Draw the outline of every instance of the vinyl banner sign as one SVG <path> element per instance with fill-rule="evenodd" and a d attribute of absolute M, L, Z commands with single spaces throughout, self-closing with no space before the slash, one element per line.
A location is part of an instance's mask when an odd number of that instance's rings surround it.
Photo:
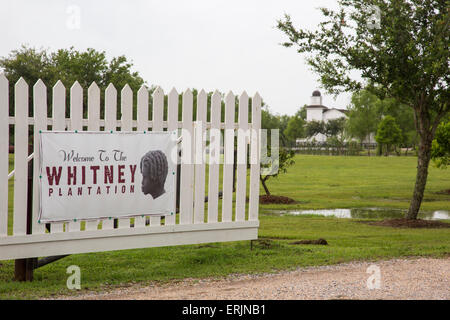
<path fill-rule="evenodd" d="M 176 142 L 177 136 L 176 131 L 139 133 L 135 132 L 118 132 L 114 133 L 98 132 L 55 132 L 45 131 L 40 133 L 40 222 L 50 222 L 128 217 L 146 215 L 156 215 L 160 216 L 175 214 L 176 180 Z"/>

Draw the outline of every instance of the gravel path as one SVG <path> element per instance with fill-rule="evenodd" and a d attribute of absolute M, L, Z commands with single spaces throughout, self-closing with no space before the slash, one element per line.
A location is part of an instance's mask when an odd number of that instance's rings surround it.
<path fill-rule="evenodd" d="M 109 292 L 105 292 L 84 294 L 76 297 L 64 297 L 71 299 L 196 299 L 218 299 L 222 300 L 233 299 L 266 299 L 270 300 L 307 299 L 450 299 L 450 258 L 442 259 L 419 258 L 417 259 L 396 259 L 387 261 L 369 262 L 356 262 L 330 266 L 302 268 L 294 271 L 257 275 L 234 275 L 221 280 L 207 279 L 201 280 L 187 279 L 180 282 L 163 285 L 152 285 L 144 287 L 133 286 L 126 288 L 115 289 Z M 375 276 L 376 267 L 367 268 L 373 265 L 378 266 L 381 277 L 378 289 L 369 289 L 367 283 L 369 278 Z M 376 281 L 371 281 L 371 285 L 376 285 Z"/>

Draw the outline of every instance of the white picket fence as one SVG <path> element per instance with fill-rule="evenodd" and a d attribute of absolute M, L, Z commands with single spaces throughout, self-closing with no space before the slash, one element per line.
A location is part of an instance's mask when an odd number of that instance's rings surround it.
<path fill-rule="evenodd" d="M 182 95 L 182 121 L 178 121 L 179 94 L 174 88 L 168 93 L 167 119 L 164 119 L 164 92 L 160 87 L 155 90 L 152 97 L 153 119 L 149 120 L 149 91 L 143 86 L 137 93 L 137 119 L 133 119 L 133 92 L 127 84 L 121 91 L 119 107 L 116 88 L 111 84 L 106 88 L 104 96 L 104 119 L 100 118 L 101 99 L 99 87 L 94 83 L 88 88 L 87 107 L 88 119 L 83 119 L 83 87 L 76 81 L 70 89 L 70 104 L 66 106 L 66 89 L 60 80 L 54 85 L 51 103 L 52 116 L 47 118 L 47 111 L 50 105 L 47 101 L 47 88 L 40 79 L 32 88 L 33 102 L 29 107 L 29 86 L 22 77 L 14 86 L 14 116 L 9 116 L 9 83 L 5 75 L 0 75 L 0 260 L 149 247 L 257 239 L 259 197 L 261 98 L 257 93 L 252 99 L 251 122 L 249 123 L 249 98 L 245 92 L 239 96 L 238 110 L 239 118 L 235 124 L 235 95 L 230 92 L 225 96 L 225 121 L 221 122 L 222 95 L 216 91 L 211 97 L 210 122 L 207 122 L 207 93 L 203 90 L 198 93 L 196 120 L 193 119 L 193 93 L 187 89 Z M 214 162 L 210 155 L 209 166 L 195 158 L 205 150 L 205 143 L 189 143 L 191 139 L 182 139 L 183 156 L 191 157 L 193 161 L 181 164 L 180 210 L 178 220 L 173 216 L 150 218 L 150 224 L 145 223 L 147 217 L 136 217 L 132 226 L 130 218 L 119 220 L 117 229 L 111 219 L 81 222 L 52 223 L 49 232 L 43 224 L 37 223 L 39 200 L 38 193 L 39 151 L 38 134 L 34 135 L 34 169 L 32 215 L 32 233 L 27 235 L 27 184 L 29 152 L 29 126 L 34 127 L 34 132 L 47 129 L 72 131 L 85 129 L 89 131 L 112 130 L 128 131 L 137 130 L 166 130 L 185 129 L 179 131 L 203 136 L 206 130 L 234 129 L 237 133 L 237 148 L 239 160 L 237 166 L 235 207 L 233 215 L 233 159 L 222 166 Z M 12 124 L 14 128 L 14 172 L 8 172 L 9 128 Z M 224 157 L 232 156 L 235 144 L 234 136 L 226 134 L 224 138 Z M 13 178 L 14 184 L 13 209 L 8 211 L 9 183 Z M 210 154 L 219 155 L 221 146 L 217 138 L 209 145 Z M 252 161 L 247 183 L 247 149 L 248 143 Z M 223 167 L 223 185 L 219 186 L 219 169 Z M 209 168 L 209 180 L 205 181 L 206 168 Z M 251 129 L 250 139 L 246 138 L 246 129 Z M 117 119 L 117 108 L 120 108 L 121 119 Z M 70 109 L 70 117 L 66 118 L 66 107 Z M 203 200 L 208 189 L 208 203 Z M 219 188 L 224 194 L 219 200 Z M 12 224 L 12 233 L 8 228 L 8 223 Z M 249 202 L 246 210 L 247 189 Z M 222 209 L 219 220 L 219 203 Z M 29 117 L 30 108 L 34 117 Z"/>

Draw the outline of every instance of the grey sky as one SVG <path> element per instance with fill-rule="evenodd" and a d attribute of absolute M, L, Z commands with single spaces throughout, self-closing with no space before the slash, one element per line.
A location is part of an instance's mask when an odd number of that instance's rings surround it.
<path fill-rule="evenodd" d="M 317 8 L 321 6 L 336 7 L 336 0 L 317 0 L 313 1 L 287 0 L 268 1 L 264 0 L 240 0 L 144 1 L 90 0 L 43 0 L 39 1 L 10 0 L 2 2 L 0 56 L 4 56 L 22 44 L 52 49 L 65 48 L 73 46 L 80 51 L 90 47 L 107 52 L 109 58 L 123 54 L 133 61 L 134 67 L 150 85 L 160 85 L 167 93 L 173 86 L 180 92 L 189 87 L 210 91 L 217 89 L 224 92 L 231 90 L 236 94 L 245 90 L 252 96 L 257 90 L 275 113 L 294 115 L 299 106 L 308 103 L 312 91 L 320 86 L 316 75 L 311 72 L 301 56 L 293 49 L 288 49 L 278 45 L 285 39 L 283 34 L 275 28 L 276 22 L 285 13 L 289 13 L 298 26 L 313 28 L 321 21 L 321 15 Z M 324 96 L 324 104 L 330 107 L 346 108 L 350 95 L 340 95 L 335 102 L 331 96 Z M 80 11 L 78 28 L 76 13 Z"/>

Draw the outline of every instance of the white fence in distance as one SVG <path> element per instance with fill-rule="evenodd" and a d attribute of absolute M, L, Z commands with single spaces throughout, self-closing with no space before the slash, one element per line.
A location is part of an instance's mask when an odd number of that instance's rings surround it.
<path fill-rule="evenodd" d="M 225 119 L 221 123 L 222 95 L 217 91 L 212 94 L 209 107 L 207 94 L 203 89 L 197 93 L 196 118 L 194 119 L 193 93 L 188 90 L 181 94 L 182 102 L 181 116 L 178 114 L 180 94 L 174 89 L 169 92 L 166 107 L 163 90 L 158 87 L 150 98 L 148 89 L 143 86 L 137 92 L 137 117 L 133 118 L 133 91 L 127 84 L 120 92 L 120 105 L 116 88 L 111 83 L 104 91 L 104 106 L 101 105 L 101 91 L 95 82 L 87 89 L 87 118 L 83 118 L 83 89 L 77 81 L 67 90 L 62 82 L 58 81 L 52 88 L 52 100 L 50 104 L 47 98 L 47 87 L 40 79 L 32 88 L 32 102 L 29 106 L 29 86 L 22 77 L 14 86 L 14 115 L 9 115 L 9 83 L 6 77 L 0 73 L 0 260 L 39 257 L 54 255 L 211 242 L 250 240 L 257 238 L 259 201 L 261 99 L 258 93 L 250 99 L 244 91 L 238 98 L 231 91 L 224 97 Z M 123 131 L 174 130 L 178 128 L 183 136 L 181 147 L 184 157 L 190 157 L 191 162 L 181 163 L 180 207 L 178 216 L 152 217 L 147 225 L 145 217 L 119 219 L 117 229 L 110 219 L 80 222 L 52 223 L 49 231 L 44 224 L 37 223 L 39 203 L 38 191 L 39 155 L 38 135 L 29 136 L 29 125 L 36 132 L 49 129 L 54 130 Z M 33 179 L 32 228 L 31 233 L 27 235 L 27 201 L 29 146 L 29 141 L 34 141 L 32 153 L 34 160 Z M 10 126 L 14 126 L 14 171 L 9 173 Z M 237 147 L 238 161 L 236 175 L 236 197 L 233 199 L 233 155 Z M 200 159 L 206 149 L 206 142 L 203 138 L 208 132 L 210 136 L 208 164 Z M 14 182 L 13 209 L 8 211 L 9 183 Z M 222 165 L 215 161 L 221 156 L 221 132 L 225 131 L 223 146 L 223 156 L 227 161 Z M 149 98 L 152 99 L 152 119 L 149 119 Z M 248 171 L 247 149 L 252 160 Z M 221 187 L 219 181 L 221 167 L 223 171 Z M 238 107 L 238 121 L 234 122 L 236 109 Z M 221 201 L 218 194 L 221 188 L 223 196 Z M 208 107 L 210 111 L 210 119 L 207 123 Z M 104 107 L 104 118 L 99 117 Z M 48 117 L 49 107 L 53 113 Z M 121 117 L 117 118 L 119 107 Z M 163 118 L 166 109 L 167 119 Z M 208 182 L 205 177 L 208 169 Z M 207 193 L 208 203 L 204 200 Z M 249 122 L 249 110 L 252 114 Z M 194 139 L 200 135 L 203 139 Z M 248 194 L 248 211 L 246 204 Z M 29 116 L 31 109 L 33 116 Z"/>

